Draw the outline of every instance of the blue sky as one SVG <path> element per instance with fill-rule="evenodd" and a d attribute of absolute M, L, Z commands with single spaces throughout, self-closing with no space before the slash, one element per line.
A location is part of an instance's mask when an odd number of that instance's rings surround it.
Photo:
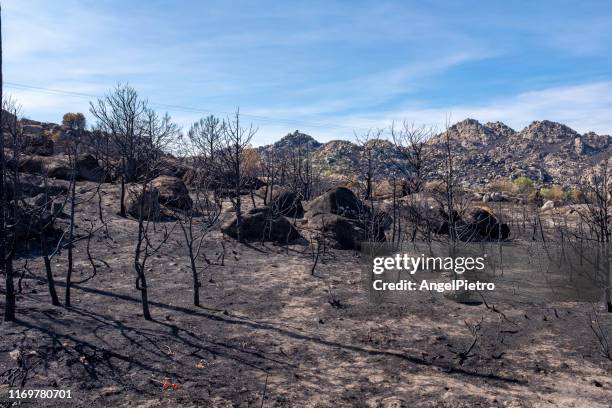
<path fill-rule="evenodd" d="M 269 143 L 298 128 L 320 140 L 349 139 L 357 132 L 403 120 L 442 127 L 447 116 L 454 122 L 469 117 L 484 121 L 501 120 L 518 130 L 535 120 L 548 119 L 565 123 L 581 132 L 612 133 L 612 2 L 608 1 L 315 1 L 125 1 L 3 0 L 4 79 L 8 91 L 23 105 L 23 113 L 32 119 L 58 122 L 65 111 L 88 111 L 88 95 L 101 95 L 119 81 L 129 82 L 161 110 L 166 110 L 184 127 L 209 112 L 224 116 L 239 106 L 245 119 L 260 128 L 254 144 Z M 68 91 L 76 94 L 65 95 L 27 87 Z"/>

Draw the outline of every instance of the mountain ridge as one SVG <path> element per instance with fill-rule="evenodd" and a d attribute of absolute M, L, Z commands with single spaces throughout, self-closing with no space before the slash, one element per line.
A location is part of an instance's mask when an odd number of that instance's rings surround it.
<path fill-rule="evenodd" d="M 482 124 L 477 119 L 467 118 L 452 125 L 448 129 L 433 136 L 425 142 L 425 150 L 428 161 L 425 165 L 428 178 L 433 179 L 441 178 L 439 166 L 444 159 L 444 145 L 448 134 L 452 145 L 456 166 L 462 170 L 458 177 L 460 182 L 470 187 L 476 188 L 499 178 L 513 179 L 524 176 L 541 185 L 556 184 L 566 187 L 578 185 L 581 174 L 590 172 L 594 166 L 612 156 L 612 137 L 591 132 L 581 134 L 564 124 L 548 120 L 535 120 L 518 132 L 502 122 L 489 122 Z M 350 174 L 350 170 L 359 163 L 359 156 L 364 149 L 360 144 L 347 140 L 335 140 L 324 143 L 320 143 L 310 136 L 295 131 L 301 135 L 308 136 L 309 145 L 293 145 L 294 149 L 309 149 L 315 162 L 322 166 L 332 166 L 331 173 Z M 397 156 L 395 146 L 382 146 L 383 156 Z M 274 144 L 259 147 L 263 150 L 272 148 L 285 139 L 298 140 L 290 133 Z M 394 165 L 387 164 L 382 171 L 386 173 L 393 170 Z"/>
<path fill-rule="evenodd" d="M 426 177 L 431 180 L 442 179 L 441 165 L 444 161 L 445 144 L 447 134 L 451 141 L 455 166 L 461 170 L 458 175 L 459 181 L 468 187 L 477 188 L 499 178 L 513 179 L 524 176 L 541 185 L 558 184 L 565 187 L 576 186 L 581 175 L 590 172 L 593 167 L 612 156 L 612 137 L 591 132 L 581 134 L 564 124 L 547 120 L 533 121 L 518 132 L 502 122 L 490 122 L 482 123 L 475 119 L 467 118 L 458 122 L 424 142 L 425 163 L 424 168 Z M 271 149 L 281 157 L 299 151 L 309 154 L 314 164 L 324 171 L 325 175 L 341 178 L 353 176 L 365 149 L 363 145 L 349 140 L 333 140 L 323 144 L 310 135 L 297 130 L 287 134 L 274 143 L 256 148 L 259 152 Z M 55 140 L 55 152 L 61 152 L 62 139 L 71 132 L 62 125 L 25 119 L 20 119 L 25 135 L 38 143 L 30 154 L 53 154 L 53 148 L 44 142 L 49 139 Z M 369 147 L 377 150 L 377 157 L 382 163 L 380 173 L 390 177 L 397 169 L 397 164 L 404 165 L 407 151 L 400 151 L 386 139 L 382 138 L 379 144 L 368 143 Z"/>

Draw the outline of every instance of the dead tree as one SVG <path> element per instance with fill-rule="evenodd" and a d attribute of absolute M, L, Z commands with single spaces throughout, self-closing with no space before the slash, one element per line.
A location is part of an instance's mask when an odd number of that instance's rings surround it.
<path fill-rule="evenodd" d="M 415 124 L 404 121 L 401 126 L 391 125 L 390 132 L 396 152 L 392 162 L 397 177 L 394 181 L 393 190 L 393 213 L 399 215 L 406 213 L 409 217 L 412 225 L 412 229 L 409 240 L 414 241 L 424 220 L 424 205 L 417 193 L 421 193 L 426 181 L 426 162 L 429 158 L 425 142 L 432 137 L 435 131 L 433 128 L 424 126 L 415 126 Z M 401 216 L 394 216 L 393 236 L 401 240 Z M 401 206 L 397 199 L 398 189 L 403 189 L 402 193 L 410 193 L 410 198 L 405 206 Z M 401 181 L 398 186 L 397 180 Z"/>
<path fill-rule="evenodd" d="M 406 184 L 406 188 L 409 193 L 417 193 L 421 192 L 426 181 L 425 168 L 427 155 L 425 142 L 434 135 L 434 129 L 426 126 L 415 126 L 415 124 L 404 121 L 399 128 L 393 123 L 390 129 L 391 136 L 397 153 L 397 158 L 393 161 L 396 168 Z"/>
<path fill-rule="evenodd" d="M 7 251 L 10 255 L 11 250 L 7 248 L 9 244 L 7 217 L 9 213 L 9 202 L 7 197 L 6 168 L 6 159 L 4 151 L 4 144 L 5 114 L 3 110 L 0 110 L 0 263 L 5 275 L 5 300 L 4 321 L 15 321 L 16 303 L 14 288 L 12 257 L 7 257 Z M 1 5 L 0 7 L 0 107 L 4 107 L 3 83 L 2 72 L 2 50 L 1 27 Z"/>
<path fill-rule="evenodd" d="M 215 194 L 210 194 L 207 190 L 196 187 L 195 198 L 192 205 L 189 209 L 175 211 L 175 215 L 177 219 L 183 235 L 183 240 L 187 248 L 187 253 L 192 274 L 193 292 L 193 302 L 195 306 L 201 306 L 200 299 L 200 289 L 201 285 L 199 276 L 201 270 L 211 265 L 212 262 L 207 258 L 203 250 L 204 241 L 211 231 L 218 227 L 221 211 L 221 204 L 216 198 Z"/>
<path fill-rule="evenodd" d="M 265 184 L 263 201 L 264 205 L 268 205 L 271 200 L 274 196 L 274 187 L 278 182 L 278 176 L 282 169 L 277 156 L 273 149 L 267 149 L 262 152 L 260 161 L 259 162 L 259 173 Z"/>
<path fill-rule="evenodd" d="M 45 175 L 44 182 L 44 201 L 39 209 L 40 213 L 39 217 L 43 220 L 46 219 L 50 208 L 52 211 L 48 222 L 42 225 L 41 225 L 39 237 L 40 241 L 46 276 L 49 293 L 52 305 L 59 306 L 60 302 L 57 293 L 51 263 L 51 256 L 48 245 L 46 232 L 55 221 L 60 211 L 53 211 L 52 202 L 49 196 L 49 190 L 47 182 L 47 178 Z M 65 201 L 62 207 L 63 208 Z"/>
<path fill-rule="evenodd" d="M 247 127 L 243 127 L 240 121 L 240 114 L 238 109 L 233 118 L 227 120 L 226 125 L 223 129 L 222 136 L 220 142 L 219 157 L 226 179 L 224 184 L 233 185 L 233 193 L 229 195 L 236 217 L 236 221 L 237 241 L 242 242 L 241 230 L 242 222 L 242 211 L 241 192 L 244 181 L 243 167 L 245 150 L 249 145 L 251 140 L 258 130 L 251 125 Z"/>
<path fill-rule="evenodd" d="M 70 198 L 70 218 L 68 238 L 68 267 L 66 277 L 65 300 L 65 307 L 71 307 L 71 291 L 73 268 L 73 250 L 75 238 L 74 232 L 75 228 L 76 196 L 76 183 L 78 172 L 78 163 L 79 147 L 81 140 L 82 133 L 86 124 L 83 114 L 68 114 L 64 116 L 63 124 L 72 130 L 72 134 L 68 150 L 71 167 L 71 171 L 70 190 L 69 194 Z"/>
<path fill-rule="evenodd" d="M 136 289 L 140 291 L 144 318 L 152 321 L 148 299 L 148 287 L 146 277 L 146 263 L 151 256 L 160 250 L 170 237 L 171 230 L 165 228 L 162 238 L 155 242 L 151 228 L 159 216 L 156 210 L 158 199 L 156 192 L 150 185 L 151 180 L 157 175 L 163 166 L 163 157 L 165 152 L 178 135 L 178 127 L 167 114 L 160 118 L 151 108 L 146 108 L 142 120 L 138 125 L 142 128 L 139 131 L 140 137 L 135 148 L 141 162 L 139 170 L 139 177 L 140 185 L 136 191 L 138 209 L 137 238 L 134 253 L 133 263 L 136 274 Z"/>
<path fill-rule="evenodd" d="M 370 209 L 373 210 L 374 192 L 374 185 L 379 175 L 381 168 L 381 162 L 380 158 L 381 150 L 381 136 L 384 130 L 380 129 L 373 130 L 371 129 L 362 135 L 354 134 L 355 139 L 360 149 L 359 157 L 353 166 L 355 171 L 358 176 L 358 183 L 362 185 L 363 197 L 370 205 Z"/>
<path fill-rule="evenodd" d="M 215 152 L 218 150 L 221 138 L 225 125 L 225 123 L 213 115 L 201 119 L 193 124 L 187 133 L 188 139 L 191 145 L 190 149 L 198 154 L 191 157 L 195 158 L 204 159 L 208 165 L 216 162 Z"/>
<path fill-rule="evenodd" d="M 117 150 L 121 158 L 121 182 L 120 215 L 126 217 L 125 201 L 126 183 L 135 182 L 138 176 L 138 154 L 140 141 L 143 137 L 143 130 L 142 124 L 147 111 L 147 101 L 140 98 L 136 90 L 128 85 L 119 84 L 109 93 L 95 102 L 90 102 L 90 112 L 98 121 L 98 128 L 110 136 L 113 143 L 113 148 Z"/>
<path fill-rule="evenodd" d="M 313 164 L 311 147 L 307 143 L 298 145 L 297 148 L 288 153 L 288 157 L 280 160 L 288 162 L 285 164 L 281 164 L 281 184 L 285 184 L 282 179 L 288 176 L 289 180 L 290 189 L 300 195 L 302 199 L 307 201 L 313 198 L 317 193 L 317 185 L 320 184 L 320 174 Z"/>
<path fill-rule="evenodd" d="M 189 208 L 175 209 L 174 214 L 181 229 L 192 274 L 193 290 L 193 302 L 195 306 L 200 306 L 200 271 L 212 264 L 203 251 L 204 239 L 218 225 L 221 213 L 221 204 L 214 188 L 209 187 L 217 182 L 218 174 L 214 160 L 215 152 L 218 148 L 221 126 L 218 119 L 211 116 L 194 124 L 188 133 L 188 139 L 181 139 L 179 150 L 186 160 L 190 160 L 195 168 L 199 170 L 192 185 L 194 192 L 194 199 L 192 204 Z"/>
<path fill-rule="evenodd" d="M 609 163 L 612 162 L 612 157 L 604 157 L 601 163 L 593 168 L 593 172 L 582 182 L 581 187 L 583 199 L 586 205 L 586 211 L 578 212 L 582 222 L 586 227 L 586 231 L 582 229 L 582 235 L 586 235 L 586 239 L 592 241 L 595 245 L 599 246 L 603 249 L 604 253 L 606 275 L 605 301 L 608 312 L 612 313 L 612 269 L 609 263 L 612 239 L 612 168 Z"/>
<path fill-rule="evenodd" d="M 17 107 L 10 98 L 4 98 L 2 91 L 2 46 L 0 37 L 0 108 L 0 155 L 0 258 L 1 266 L 5 275 L 5 300 L 4 321 L 15 321 L 16 315 L 16 299 L 14 283 L 14 273 L 13 262 L 16 243 L 16 231 L 19 221 L 18 202 L 20 197 L 19 188 L 18 166 L 16 161 L 20 150 L 20 139 L 19 125 L 17 121 Z M 8 136 L 9 144 L 13 157 L 12 174 L 8 174 L 5 150 L 5 136 Z M 11 183 L 7 183 L 9 178 L 12 178 Z"/>
<path fill-rule="evenodd" d="M 375 241 L 380 240 L 381 233 L 383 234 L 385 220 L 386 216 L 382 211 L 378 211 L 374 204 L 376 183 L 379 181 L 383 167 L 382 168 L 383 141 L 380 139 L 383 133 L 382 129 L 371 130 L 371 129 L 362 135 L 354 134 L 357 143 L 359 147 L 359 154 L 355 162 L 352 163 L 353 170 L 356 175 L 356 183 L 358 188 L 365 203 L 361 209 L 359 217 L 364 225 L 366 230 L 366 238 Z"/>

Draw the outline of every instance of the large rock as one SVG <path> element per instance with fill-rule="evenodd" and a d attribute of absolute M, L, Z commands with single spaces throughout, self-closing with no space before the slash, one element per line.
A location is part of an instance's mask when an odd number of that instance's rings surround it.
<path fill-rule="evenodd" d="M 53 155 L 54 151 L 54 141 L 50 138 L 42 134 L 38 134 L 25 138 L 25 141 L 22 152 L 26 154 L 29 154 L 45 156 L 49 156 Z"/>
<path fill-rule="evenodd" d="M 349 188 L 337 187 L 327 192 L 311 201 L 307 204 L 305 209 L 309 218 L 313 217 L 320 214 L 333 214 L 352 219 L 359 219 L 364 214 L 368 210 Z"/>
<path fill-rule="evenodd" d="M 248 214 L 243 215 L 240 227 L 240 239 L 247 241 L 269 241 L 281 243 L 288 243 L 294 241 L 300 237 L 299 233 L 289 220 L 283 216 L 274 215 L 268 209 L 263 210 Z M 235 216 L 222 226 L 223 232 L 233 238 L 237 238 L 237 221 Z"/>
<path fill-rule="evenodd" d="M 9 234 L 14 236 L 18 244 L 30 239 L 38 239 L 42 236 L 50 236 L 56 232 L 53 224 L 54 219 L 49 211 L 42 211 L 42 208 L 38 206 L 33 206 L 25 202 L 20 202 L 16 212 L 16 222 L 11 230 Z"/>
<path fill-rule="evenodd" d="M 41 122 L 22 120 L 22 124 L 21 128 L 23 133 L 26 137 L 35 137 L 42 136 L 44 132 L 44 128 Z"/>
<path fill-rule="evenodd" d="M 374 199 L 380 200 L 389 199 L 393 198 L 394 192 L 394 188 L 396 198 L 404 197 L 408 194 L 409 190 L 408 186 L 405 182 L 398 180 L 395 183 L 395 189 L 393 185 L 393 180 L 385 179 L 381 181 L 374 184 L 373 195 Z"/>
<path fill-rule="evenodd" d="M 466 242 L 471 242 L 505 240 L 510 236 L 510 230 L 509 226 L 501 221 L 491 210 L 486 207 L 474 207 L 466 212 L 463 216 L 456 211 L 453 212 L 453 217 L 449 218 L 448 213 L 442 209 L 438 209 L 437 213 L 432 209 L 428 210 L 421 215 L 422 219 L 426 220 L 428 226 L 433 233 L 441 235 L 447 235 L 451 232 L 449 227 L 452 223 L 455 233 L 459 240 Z"/>
<path fill-rule="evenodd" d="M 236 183 L 234 175 L 230 172 L 215 172 L 206 176 L 208 187 L 215 190 L 235 190 Z M 241 194 L 246 193 L 252 190 L 257 190 L 266 184 L 258 178 L 249 176 L 242 176 L 240 182 Z"/>
<path fill-rule="evenodd" d="M 128 213 L 135 218 L 139 219 L 142 213 L 143 219 L 154 220 L 158 219 L 160 215 L 159 194 L 158 190 L 154 188 L 149 188 L 145 191 L 143 197 L 142 187 L 138 186 L 134 186 L 128 190 L 128 194 L 126 208 Z M 141 205 L 141 199 L 144 200 Z"/>
<path fill-rule="evenodd" d="M 52 178 L 56 178 L 66 180 L 71 180 L 73 172 L 71 167 L 68 161 L 59 158 L 49 157 L 44 162 L 45 173 L 48 177 Z"/>
<path fill-rule="evenodd" d="M 275 196 L 270 205 L 273 212 L 287 217 L 294 218 L 302 218 L 304 215 L 304 208 L 303 208 L 300 196 L 294 192 L 282 192 Z"/>
<path fill-rule="evenodd" d="M 545 211 L 553 209 L 555 206 L 555 205 L 554 201 L 550 200 L 548 200 L 542 205 L 541 210 L 541 211 Z"/>
<path fill-rule="evenodd" d="M 490 209 L 483 207 L 475 207 L 468 212 L 468 220 L 467 220 L 469 227 L 473 229 L 483 238 L 489 240 L 507 239 L 510 233 L 510 229 L 508 225 L 502 222 Z"/>
<path fill-rule="evenodd" d="M 159 176 L 151 182 L 152 187 L 156 189 L 159 193 L 159 200 L 161 203 L 170 207 L 181 209 L 190 209 L 193 203 L 187 188 L 182 180 L 176 177 L 170 176 Z"/>
<path fill-rule="evenodd" d="M 45 156 L 33 155 L 31 156 L 23 156 L 20 161 L 19 166 L 20 170 L 26 173 L 45 175 L 50 178 L 55 178 L 63 180 L 70 180 L 72 177 L 72 170 L 69 158 L 63 155 L 55 156 Z M 106 179 L 104 170 L 100 167 L 97 160 L 89 154 L 86 154 L 78 157 L 77 164 L 78 169 L 77 178 L 84 180 L 99 182 Z"/>
<path fill-rule="evenodd" d="M 49 179 L 45 181 L 44 177 L 31 174 L 19 173 L 19 195 L 22 197 L 33 197 L 42 194 L 46 194 L 50 196 L 54 196 L 65 193 L 68 191 L 70 183 L 62 180 L 51 180 Z M 8 197 L 12 199 L 14 192 L 13 179 L 8 179 L 6 185 Z"/>
<path fill-rule="evenodd" d="M 605 135 L 598 135 L 593 132 L 590 132 L 575 138 L 575 150 L 577 154 L 593 154 L 603 150 L 607 148 L 611 143 L 612 137 Z"/>
<path fill-rule="evenodd" d="M 78 177 L 85 180 L 97 182 L 105 182 L 108 178 L 105 171 L 100 166 L 98 162 L 95 157 L 90 154 L 80 155 L 77 161 Z"/>
<path fill-rule="evenodd" d="M 332 244 L 335 248 L 348 250 L 352 249 L 357 250 L 361 249 L 361 243 L 366 241 L 385 242 L 385 237 L 384 230 L 381 225 L 374 223 L 369 223 L 365 224 L 360 221 L 329 213 L 327 214 L 317 214 L 308 220 L 308 227 L 322 232 L 324 236 L 332 241 Z"/>

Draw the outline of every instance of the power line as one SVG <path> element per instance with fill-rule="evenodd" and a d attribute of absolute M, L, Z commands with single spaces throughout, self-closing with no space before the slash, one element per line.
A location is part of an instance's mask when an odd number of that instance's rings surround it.
<path fill-rule="evenodd" d="M 250 118 L 254 120 L 272 123 L 281 123 L 293 125 L 301 125 L 319 128 L 332 128 L 354 130 L 367 130 L 362 128 L 357 128 L 339 124 L 314 122 L 299 120 L 249 114 L 241 112 L 242 116 Z M 101 95 L 76 92 L 60 89 L 55 89 L 29 85 L 12 82 L 8 82 L 3 83 L 9 88 L 23 90 L 27 90 L 39 93 L 51 95 L 58 95 L 75 97 L 87 99 L 94 99 L 101 98 Z M 165 104 L 157 102 L 148 102 L 152 106 L 182 112 L 190 113 L 211 114 L 224 115 L 228 116 L 234 114 L 234 112 L 215 111 L 206 109 L 191 107 L 181 105 Z"/>

